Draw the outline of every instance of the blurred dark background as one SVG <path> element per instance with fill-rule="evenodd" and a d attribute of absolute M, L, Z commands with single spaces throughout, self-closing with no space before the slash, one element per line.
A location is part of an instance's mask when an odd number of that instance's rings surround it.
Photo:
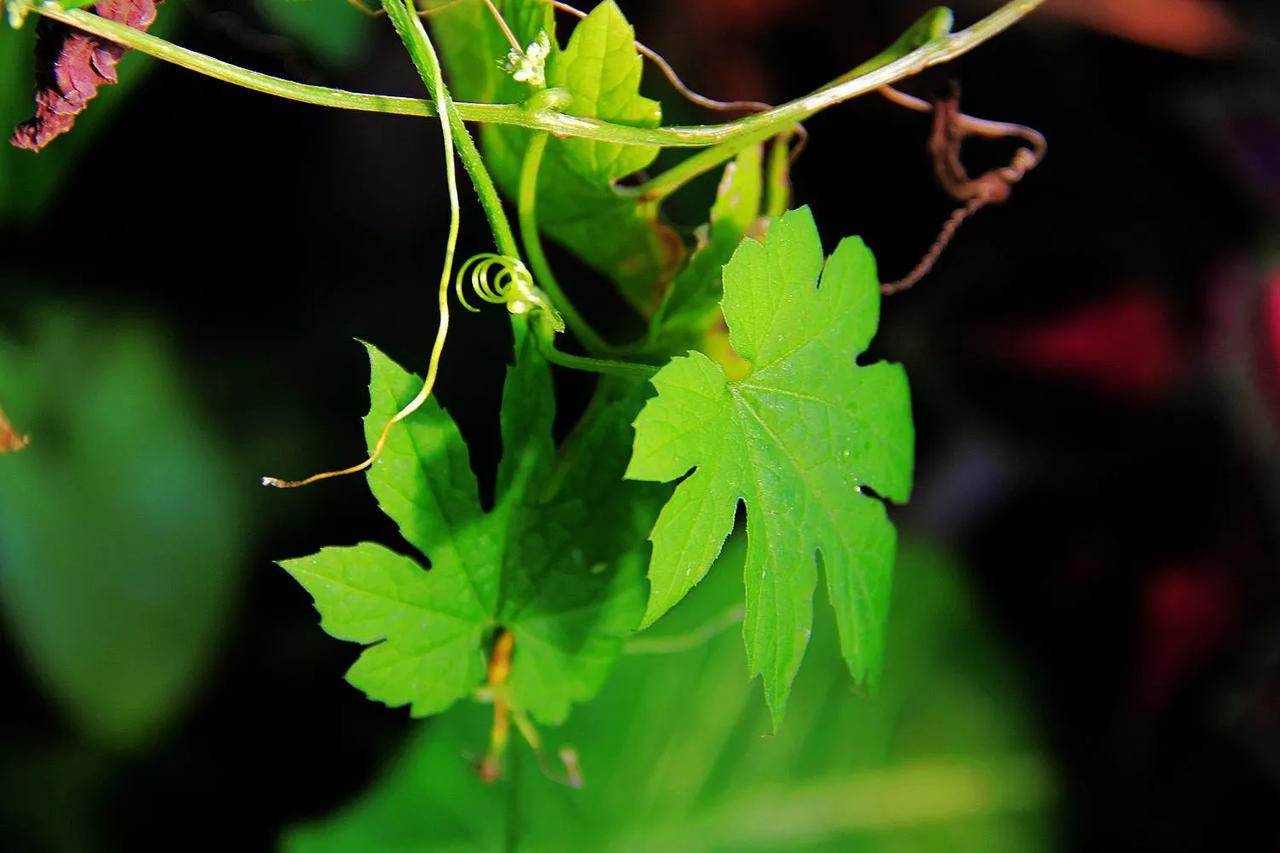
<path fill-rule="evenodd" d="M 957 79 L 968 113 L 1032 125 L 1048 135 L 1051 154 L 1004 206 L 980 212 L 919 287 L 887 301 L 876 354 L 905 362 L 912 380 L 919 438 L 917 498 L 897 516 L 908 535 L 944 543 L 963 562 L 998 633 L 1030 678 L 1026 702 L 1042 720 L 1046 750 L 1061 779 L 1059 827 L 1063 849 L 1275 849 L 1280 843 L 1280 566 L 1277 561 L 1280 395 L 1280 12 L 1271 0 L 1051 0 L 1040 14 L 970 56 L 904 85 L 921 96 Z M 321 633 L 306 596 L 271 560 L 309 553 L 324 544 L 395 536 L 358 480 L 281 494 L 255 488 L 260 474 L 291 476 L 359 457 L 368 370 L 357 337 L 420 369 L 435 325 L 434 279 L 446 218 L 437 132 L 429 121 L 331 111 L 273 100 L 134 55 L 123 64 L 129 84 L 96 100 L 77 131 L 38 156 L 6 150 L 0 158 L 0 394 L 16 426 L 38 433 L 39 422 L 19 422 L 18 376 L 39 374 L 52 411 L 79 412 L 95 375 L 131 369 L 118 339 L 140 340 L 169 365 L 156 393 L 194 421 L 174 436 L 141 406 L 116 425 L 144 455 L 184 440 L 205 460 L 153 485 L 173 508 L 221 521 L 205 547 L 222 555 L 208 572 L 233 579 L 190 594 L 220 601 L 198 656 L 199 678 L 174 688 L 173 714 L 83 738 L 35 673 L 16 597 L 0 647 L 0 847 L 13 850 L 191 848 L 270 849 L 282 827 L 327 813 L 367 787 L 402 741 L 410 721 L 366 700 L 340 678 L 352 655 Z M 783 100 L 815 88 L 888 45 L 930 3 L 881 0 L 627 0 L 622 5 L 644 41 L 663 52 L 695 88 L 717 97 Z M 829 248 L 844 234 L 864 235 L 888 279 L 913 266 L 951 209 L 924 154 L 929 121 L 871 96 L 811 120 L 812 141 L 793 171 L 796 200 L 812 205 Z M 350 13 L 340 34 L 270 0 L 217 4 L 169 0 L 160 13 L 177 42 L 264 72 L 363 91 L 416 95 L 421 87 L 388 27 Z M 493 312 L 460 318 L 438 389 L 486 466 L 494 457 L 505 320 Z M 5 121 L 26 118 L 28 41 L 0 32 Z M 0 485 L 0 560 L 13 559 L 27 521 L 15 504 L 46 477 Z M 72 532 L 111 522 L 68 496 L 92 486 L 72 477 L 48 497 Z M 677 100 L 651 68 L 645 83 L 673 123 L 714 120 Z M 692 228 L 714 179 L 674 200 L 672 218 Z M 465 211 L 463 255 L 487 248 L 478 208 Z M 1005 162 L 1002 143 L 973 143 L 967 153 L 978 168 Z M 956 6 L 961 25 L 995 6 L 975 0 Z M 77 414 L 81 446 L 94 447 L 97 421 Z M 588 387 L 570 376 L 568 401 Z"/>

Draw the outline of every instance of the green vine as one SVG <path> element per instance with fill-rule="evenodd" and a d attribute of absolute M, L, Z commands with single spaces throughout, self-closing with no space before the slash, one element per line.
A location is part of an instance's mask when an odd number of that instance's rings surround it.
<path fill-rule="evenodd" d="M 645 129 L 563 114 L 552 109 L 528 111 L 522 104 L 458 103 L 455 108 L 461 120 L 545 131 L 559 137 L 574 137 L 618 144 L 669 147 L 704 147 L 729 143 L 744 145 L 771 137 L 820 112 L 958 58 L 1000 34 L 1037 9 L 1046 0 L 1014 0 L 965 30 L 943 36 L 856 77 L 844 79 L 765 112 L 718 125 Z M 237 86 L 294 101 L 342 109 L 432 118 L 439 114 L 429 100 L 355 93 L 333 88 L 308 85 L 254 72 L 173 44 L 81 10 L 68 10 L 53 2 L 35 3 L 18 0 L 10 8 L 25 10 L 99 36 L 151 56 Z"/>
<path fill-rule="evenodd" d="M 433 12 L 431 33 L 411 0 L 380 0 L 430 98 L 398 98 L 301 84 L 233 66 L 85 11 L 47 2 L 7 0 L 10 24 L 34 14 L 231 84 L 290 100 L 344 109 L 441 119 L 450 223 L 437 286 L 439 316 L 424 378 L 414 377 L 372 347 L 366 461 L 297 481 L 264 478 L 266 485 L 290 487 L 363 471 L 378 503 L 430 566 L 369 542 L 281 563 L 312 594 L 327 632 L 365 647 L 347 677 L 370 698 L 426 716 L 469 698 L 493 705 L 493 725 L 480 776 L 499 778 L 513 725 L 546 764 L 536 724 L 554 725 L 597 692 L 620 653 L 673 653 L 699 645 L 741 621 L 751 674 L 760 676 L 775 727 L 779 725 L 812 628 L 812 603 L 821 568 L 840 635 L 840 652 L 854 681 L 874 688 L 880 678 L 896 542 L 888 504 L 909 499 L 914 468 L 914 433 L 906 375 L 899 364 L 858 362 L 877 330 L 881 293 L 910 286 L 928 271 L 961 222 L 986 204 L 1000 203 L 1044 154 L 1044 139 L 1027 128 L 966 117 L 955 99 L 922 102 L 887 86 L 971 51 L 1033 12 L 1044 0 L 1015 0 L 958 33 L 944 8 L 928 13 L 885 51 L 809 95 L 719 125 L 661 126 L 659 106 L 638 93 L 644 58 L 654 61 L 682 93 L 703 106 L 731 106 L 691 93 L 661 56 L 639 42 L 614 0 L 585 13 L 548 0 L 459 0 Z M 845 238 L 828 257 L 809 209 L 791 204 L 790 175 L 801 121 L 874 90 L 907 108 L 934 114 L 933 154 L 948 166 L 946 188 L 962 204 L 920 266 L 901 282 L 882 285 L 871 252 L 858 238 Z M 515 351 L 502 393 L 503 454 L 490 507 L 483 507 L 463 437 L 432 395 L 448 345 L 451 298 L 473 311 L 472 298 L 508 309 Z M 678 604 L 715 565 L 742 505 L 746 506 L 745 602 L 692 634 L 657 640 L 633 637 Z M 567 296 L 543 248 L 544 234 L 600 273 L 650 325 L 643 342 L 614 346 Z M 662 201 L 700 175 L 724 167 L 706 224 L 686 241 L 662 220 Z M 601 374 L 593 399 L 563 443 L 552 440 L 556 413 L 550 365 Z M 455 153 L 477 194 L 494 246 L 455 267 L 462 210 Z M 970 179 L 959 162 L 959 141 L 971 134 L 1026 142 L 1009 167 Z M 661 148 L 700 149 L 664 172 L 630 186 L 620 181 L 647 169 Z M 555 7 L 581 18 L 564 46 L 556 39 Z M 557 349 L 556 335 L 568 329 L 589 355 Z M 502 194 L 515 206 L 518 242 Z M 452 90 L 493 101 L 454 101 Z M 479 146 L 466 123 L 483 124 Z"/>

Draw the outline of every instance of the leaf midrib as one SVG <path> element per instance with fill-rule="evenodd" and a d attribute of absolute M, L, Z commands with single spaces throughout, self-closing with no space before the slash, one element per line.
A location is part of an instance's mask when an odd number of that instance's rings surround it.
<path fill-rule="evenodd" d="M 772 443 L 780 452 L 790 466 L 797 480 L 803 484 L 807 493 L 813 498 L 825 517 L 827 523 L 825 532 L 837 531 L 837 539 L 840 539 L 838 532 L 841 528 L 831 506 L 824 498 L 824 490 L 812 487 L 790 450 L 773 431 L 762 416 L 751 404 L 751 396 L 739 393 L 730 383 L 731 393 L 740 404 L 739 408 L 749 413 L 760 425 Z M 872 601 L 864 573 L 853 567 L 847 572 L 853 576 L 865 601 Z M 825 553 L 828 549 L 823 542 L 824 536 L 819 536 L 814 550 Z M 881 627 L 879 619 L 872 613 L 871 618 L 875 630 L 879 631 Z M 832 570 L 824 559 L 824 573 Z M 743 433 L 744 445 L 749 440 L 744 428 Z M 759 482 L 759 477 L 754 477 L 755 482 Z"/>

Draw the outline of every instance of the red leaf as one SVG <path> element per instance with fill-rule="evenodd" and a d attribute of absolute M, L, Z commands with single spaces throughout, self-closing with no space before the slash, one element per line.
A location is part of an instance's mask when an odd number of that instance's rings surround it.
<path fill-rule="evenodd" d="M 35 55 L 36 109 L 34 117 L 16 128 L 10 142 L 17 147 L 38 151 L 55 138 L 73 127 L 77 116 L 97 93 L 100 86 L 117 82 L 116 65 L 128 48 L 43 18 L 38 25 Z M 101 17 L 144 31 L 155 21 L 157 0 L 102 0 L 92 9 Z"/>

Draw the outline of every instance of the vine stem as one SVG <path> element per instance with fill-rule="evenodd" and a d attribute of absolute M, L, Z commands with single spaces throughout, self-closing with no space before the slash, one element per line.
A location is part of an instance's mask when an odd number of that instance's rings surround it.
<path fill-rule="evenodd" d="M 452 141 L 477 193 L 493 234 L 495 244 L 500 254 L 519 259 L 519 249 L 495 184 L 465 124 L 465 119 L 456 103 L 449 97 L 437 54 L 421 19 L 408 8 L 402 0 L 382 0 L 383 6 L 428 89 L 441 91 L 444 95 L 440 109 L 444 114 L 452 137 Z"/>
<path fill-rule="evenodd" d="M 506 806 L 506 824 L 504 828 L 504 853 L 518 853 L 520 848 L 521 830 L 521 810 L 520 787 L 522 783 L 521 775 L 521 757 L 519 749 L 514 749 L 510 757 L 510 772 L 509 776 Z"/>
<path fill-rule="evenodd" d="M 613 349 L 590 325 L 566 296 L 551 270 L 543 249 L 537 223 L 536 202 L 540 168 L 549 137 L 544 131 L 531 136 L 523 159 L 518 192 L 518 220 L 521 237 L 537 284 L 550 298 L 570 329 L 588 351 L 597 354 L 609 352 Z"/>
<path fill-rule="evenodd" d="M 535 338 L 540 353 L 549 362 L 566 368 L 593 373 L 645 380 L 652 378 L 661 369 L 657 366 L 643 363 L 586 357 L 569 354 L 556 349 L 549 337 L 540 335 Z"/>
<path fill-rule="evenodd" d="M 1009 28 L 1043 4 L 1046 0 L 1012 0 L 965 30 L 946 35 L 868 73 L 834 83 L 772 109 L 723 124 L 637 128 L 565 114 L 552 109 L 530 110 L 519 104 L 456 103 L 453 107 L 461 120 L 518 126 L 548 132 L 559 137 L 576 137 L 620 144 L 668 147 L 709 147 L 731 142 L 744 146 L 766 139 L 826 109 L 957 58 Z M 256 72 L 190 50 L 82 10 L 66 10 L 51 1 L 28 6 L 32 12 L 193 71 L 249 89 L 300 102 L 351 110 L 430 117 L 439 113 L 429 100 L 357 93 L 332 88 L 307 85 Z M 400 17 L 418 18 L 399 6 Z M 415 29 L 397 25 L 402 35 Z M 461 144 L 458 152 L 467 163 Z M 417 30 L 426 36 L 419 20 Z"/>
<path fill-rule="evenodd" d="M 454 122 L 446 121 L 441 124 L 446 168 L 446 180 L 450 209 L 450 220 L 438 291 L 439 320 L 423 385 L 414 399 L 385 422 L 373 449 L 363 462 L 345 469 L 320 473 L 297 481 L 287 481 L 272 477 L 263 477 L 262 485 L 280 488 L 293 488 L 305 486 L 323 480 L 357 473 L 371 467 L 383 451 L 392 428 L 418 410 L 432 394 L 437 379 L 450 324 L 450 314 L 448 298 L 460 229 L 461 209 L 456 172 Z M 421 68 L 428 90 L 432 92 L 439 112 L 452 117 L 451 102 L 438 58 L 428 41 Z M 386 7 L 394 6 L 399 0 L 383 0 Z M 458 122 L 464 135 L 466 126 Z"/>
<path fill-rule="evenodd" d="M 459 156 L 470 175 L 490 224 L 498 253 L 519 260 L 520 254 L 497 190 L 480 154 L 444 84 L 436 52 L 419 17 L 411 12 L 402 0 L 382 0 L 384 8 L 404 43 L 428 88 L 441 94 L 441 110 L 446 116 Z M 647 378 L 655 374 L 658 368 L 648 365 L 575 356 L 557 351 L 544 324 L 534 324 L 533 334 L 540 352 L 549 362 L 579 370 L 625 376 Z M 524 325 L 516 323 L 514 327 L 518 336 L 523 333 Z"/>

